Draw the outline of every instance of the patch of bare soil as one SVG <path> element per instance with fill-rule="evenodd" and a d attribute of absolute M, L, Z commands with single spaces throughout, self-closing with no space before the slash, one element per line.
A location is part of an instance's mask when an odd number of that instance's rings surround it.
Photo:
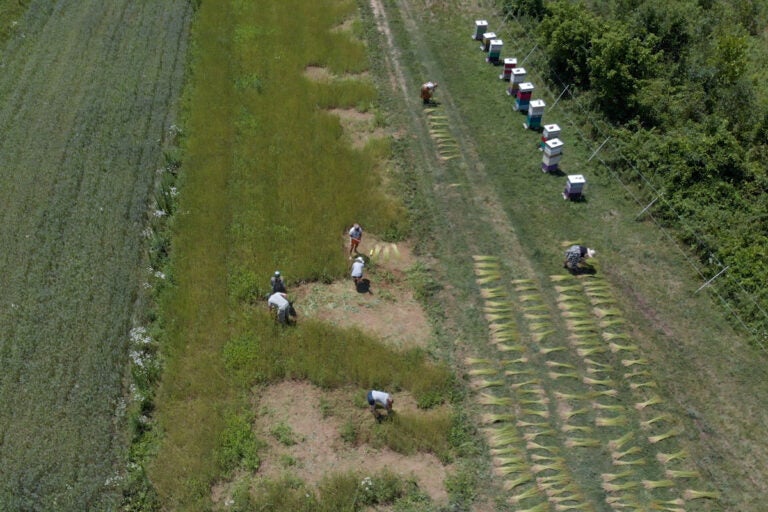
<path fill-rule="evenodd" d="M 268 445 L 260 454 L 262 461 L 257 477 L 275 479 L 288 473 L 314 486 L 329 473 L 353 471 L 360 473 L 361 478 L 387 469 L 405 478 L 412 479 L 438 504 L 448 502 L 444 484 L 447 470 L 433 454 L 402 455 L 385 448 L 377 449 L 367 445 L 356 446 L 344 441 L 342 435 L 344 423 L 350 422 L 364 429 L 377 427 L 372 418 L 358 389 L 326 391 L 304 382 L 287 381 L 264 388 L 254 398 L 257 437 Z M 358 252 L 366 259 L 366 276 L 370 281 L 369 292 L 362 293 L 356 290 L 351 279 L 326 285 L 314 283 L 291 289 L 300 317 L 313 317 L 341 326 L 355 326 L 378 337 L 390 346 L 404 348 L 427 345 L 431 335 L 428 319 L 407 285 L 406 270 L 416 262 L 408 243 L 387 244 L 366 232 Z M 253 478 L 253 475 L 241 474 L 212 488 L 212 501 L 220 508 L 232 503 L 231 496 L 236 482 Z M 417 411 L 415 400 L 406 392 L 396 395 L 396 411 Z M 340 242 L 347 257 L 349 239 L 345 236 Z M 282 441 L 276 430 L 283 430 Z M 286 436 L 296 443 L 286 443 Z"/>
<path fill-rule="evenodd" d="M 351 33 L 356 19 L 354 18 L 348 18 L 343 22 L 335 27 L 330 31 L 334 32 L 344 32 Z"/>
<path fill-rule="evenodd" d="M 304 76 L 310 80 L 318 82 L 331 82 L 337 80 L 357 80 L 361 81 L 370 80 L 370 73 L 366 71 L 359 73 L 348 73 L 340 75 L 333 74 L 327 67 L 312 65 L 307 65 L 304 70 Z"/>
<path fill-rule="evenodd" d="M 383 138 L 387 136 L 387 132 L 381 127 L 376 125 L 375 116 L 367 112 L 363 112 L 353 109 L 330 109 L 329 112 L 339 117 L 345 136 L 350 142 L 352 146 L 359 149 L 365 146 L 370 138 Z"/>
<path fill-rule="evenodd" d="M 339 326 L 354 326 L 381 339 L 385 343 L 396 348 L 425 347 L 428 343 L 431 333 L 427 317 L 408 286 L 406 270 L 414 264 L 415 260 L 407 243 L 391 244 L 382 242 L 366 233 L 358 249 L 366 260 L 365 278 L 369 280 L 370 284 L 367 292 L 358 291 L 350 279 L 328 285 L 314 283 L 290 290 L 296 297 L 295 303 L 300 316 L 314 317 Z"/>
<path fill-rule="evenodd" d="M 330 82 L 335 79 L 334 75 L 326 68 L 321 66 L 307 66 L 304 71 L 304 76 L 310 80 L 318 82 Z"/>
<path fill-rule="evenodd" d="M 439 504 L 448 502 L 444 485 L 446 469 L 435 456 L 430 454 L 402 455 L 387 449 L 375 449 L 367 445 L 355 446 L 344 441 L 340 433 L 346 420 L 356 423 L 363 428 L 376 428 L 375 422 L 366 407 L 359 406 L 365 401 L 360 396 L 356 404 L 355 393 L 361 393 L 356 389 L 324 391 L 306 382 L 286 381 L 262 389 L 254 399 L 257 437 L 268 445 L 261 452 L 262 460 L 256 478 L 277 479 L 286 474 L 290 474 L 313 486 L 332 473 L 358 472 L 362 479 L 386 469 L 405 478 L 416 480 L 418 487 Z M 232 484 L 221 484 L 213 490 L 214 503 L 223 504 L 229 503 Z M 415 400 L 403 393 L 397 396 L 397 410 L 416 410 Z"/>
<path fill-rule="evenodd" d="M 364 474 L 371 474 L 386 469 L 407 477 L 413 477 L 424 491 L 437 501 L 444 501 L 447 497 L 443 484 L 445 477 L 445 470 L 440 462 L 431 454 L 421 454 L 406 456 L 385 449 L 377 450 L 367 446 L 350 446 L 343 441 L 340 435 L 342 420 L 334 414 L 325 418 L 319 405 L 322 397 L 335 409 L 346 408 L 352 410 L 352 416 L 355 421 L 373 424 L 374 420 L 366 408 L 356 410 L 350 395 L 351 389 L 328 393 L 304 382 L 284 382 L 270 387 L 259 397 L 257 414 L 269 420 L 258 423 L 266 425 L 284 424 L 289 426 L 298 443 L 288 447 L 267 432 L 260 432 L 260 438 L 267 440 L 269 447 L 259 472 L 266 476 L 277 476 L 287 469 L 309 483 L 315 484 L 330 472 L 359 471 Z M 398 409 L 416 408 L 415 403 L 399 394 L 398 399 Z M 296 460 L 293 465 L 290 459 Z"/>
<path fill-rule="evenodd" d="M 364 147 L 371 138 L 383 138 L 388 135 L 385 129 L 377 124 L 374 114 L 351 109 L 334 108 L 327 111 L 338 117 L 342 126 L 344 134 L 350 145 L 358 149 Z M 330 83 L 341 78 L 330 72 L 327 68 L 319 66 L 307 66 L 304 71 L 304 76 L 310 80 L 322 83 Z M 352 75 L 346 75 L 340 79 L 363 80 L 368 80 L 368 73 Z"/>

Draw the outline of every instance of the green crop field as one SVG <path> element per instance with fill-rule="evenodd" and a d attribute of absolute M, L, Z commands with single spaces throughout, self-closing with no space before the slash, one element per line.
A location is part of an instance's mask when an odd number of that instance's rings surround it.
<path fill-rule="evenodd" d="M 182 84 L 186 38 L 191 9 L 187 1 L 144 2 L 87 0 L 80 2 L 0 2 L 2 24 L 0 53 L 0 265 L 0 402 L 0 508 L 4 510 L 108 510 L 117 507 L 128 442 L 125 425 L 126 398 L 124 394 L 129 357 L 129 330 L 144 317 L 135 314 L 142 283 L 149 279 L 142 248 L 151 194 L 163 164 L 162 148 Z"/>
<path fill-rule="evenodd" d="M 640 183 L 626 184 L 610 167 L 622 146 L 602 143 L 612 128 L 597 119 L 588 101 L 554 87 L 532 23 L 502 16 L 502 4 L 533 7 L 537 2 L 477 0 L 165 0 L 161 2 L 0 0 L 0 382 L 0 510 L 214 510 L 438 512 L 447 510 L 552 511 L 666 510 L 760 512 L 767 492 L 768 451 L 762 438 L 768 410 L 765 354 L 751 345 L 691 263 L 690 250 L 646 211 Z M 353 221 L 384 241 L 413 240 L 416 264 L 405 272 L 433 328 L 424 348 L 395 350 L 372 332 L 332 325 L 300 314 L 297 326 L 284 329 L 271 319 L 263 299 L 275 268 L 319 310 L 311 291 L 345 278 L 349 268 L 342 235 Z M 303 452 L 305 438 L 259 399 L 284 384 L 315 394 L 311 412 L 337 420 L 333 450 L 365 449 L 366 473 L 328 468 L 314 484 L 293 473 L 306 462 L 299 456 L 281 455 L 278 474 L 261 471 L 271 442 Z M 544 120 L 562 126 L 565 152 L 559 173 L 540 172 L 539 133 L 525 128 L 494 68 L 470 38 L 475 19 L 487 19 L 504 42 L 504 56 L 517 56 L 547 107 Z M 432 498 L 403 467 L 379 467 L 373 454 L 384 447 L 401 456 L 434 454 L 445 496 Z M 413 404 L 379 425 L 370 418 L 362 391 L 374 387 L 408 395 Z M 562 270 L 563 249 L 574 242 L 598 248 L 591 271 L 577 277 Z M 561 193 L 569 173 L 583 173 L 589 181 L 585 201 L 563 201 Z M 434 105 L 422 106 L 417 89 L 427 79 L 439 82 Z M 388 137 L 355 137 L 360 128 Z M 367 272 L 376 277 L 376 258 L 372 251 Z"/>

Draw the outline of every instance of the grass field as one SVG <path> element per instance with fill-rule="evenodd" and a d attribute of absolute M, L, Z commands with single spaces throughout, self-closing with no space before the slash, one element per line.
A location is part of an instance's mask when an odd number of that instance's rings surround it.
<path fill-rule="evenodd" d="M 257 470 L 257 442 L 248 431 L 253 385 L 300 378 L 326 388 L 352 384 L 364 389 L 374 386 L 411 390 L 424 407 L 444 400 L 452 382 L 445 368 L 428 364 L 422 351 L 398 354 L 356 330 L 342 330 L 306 320 L 286 332 L 276 329 L 263 300 L 272 272 L 280 268 L 290 288 L 305 280 L 325 282 L 345 276 L 348 264 L 339 239 L 353 221 L 393 238 L 404 233 L 403 207 L 383 193 L 384 163 L 391 152 L 386 141 L 375 141 L 355 150 L 344 136 L 340 119 L 328 110 L 335 109 L 371 109 L 377 91 L 363 73 L 369 68 L 364 45 L 338 28 L 355 14 L 355 3 L 328 0 L 311 6 L 303 2 L 203 3 L 193 26 L 192 77 L 184 101 L 189 107 L 185 128 L 181 193 L 173 229 L 172 286 L 163 302 L 163 359 L 167 362 L 157 400 L 157 416 L 163 437 L 158 456 L 150 464 L 149 475 L 166 507 L 196 511 L 210 502 L 210 487 L 242 468 Z M 324 67 L 334 79 L 318 83 L 306 77 L 308 67 Z M 331 498 L 322 498 L 323 507 L 333 509 Z"/>
<path fill-rule="evenodd" d="M 172 114 L 182 84 L 187 27 L 191 11 L 187 1 L 135 2 L 117 1 L 50 2 L 2 2 L 2 70 L 0 74 L 0 261 L 3 271 L 0 277 L 0 398 L 4 406 L 0 416 L 0 507 L 4 510 L 106 510 L 116 508 L 127 447 L 124 388 L 128 365 L 128 335 L 133 323 L 144 320 L 136 311 L 142 282 L 149 278 L 142 266 L 142 229 L 146 224 L 150 197 L 162 159 L 162 141 L 173 119 Z M 10 34 L 5 24 L 16 21 Z M 21 18 L 23 4 L 29 9 Z"/>
<path fill-rule="evenodd" d="M 3 0 L 0 4 L 0 45 L 5 43 L 17 31 L 21 25 L 21 19 L 25 12 L 27 7 L 28 1 L 18 0 Z"/>
<path fill-rule="evenodd" d="M 679 248 L 652 223 L 634 220 L 644 205 L 633 202 L 633 190 L 622 187 L 608 169 L 588 158 L 603 140 L 582 139 L 577 131 L 590 135 L 593 129 L 566 100 L 545 113 L 545 123 L 558 123 L 564 128 L 565 154 L 562 165 L 564 173 L 584 173 L 589 181 L 586 202 L 570 203 L 561 199 L 565 175 L 546 175 L 539 170 L 541 154 L 535 149 L 539 134 L 523 129 L 524 116 L 513 111 L 498 69 L 488 65 L 470 36 L 474 19 L 488 19 L 505 43 L 505 54 L 523 60 L 535 47 L 534 37 L 512 23 L 503 24 L 489 2 L 484 10 L 461 2 L 449 2 L 428 9 L 422 3 L 399 1 L 387 13 L 395 44 L 403 56 L 406 84 L 417 84 L 427 78 L 439 81 L 438 108 L 424 112 L 416 102 L 416 93 L 407 100 L 403 118 L 418 128 L 421 141 L 410 150 L 426 203 L 421 211 L 432 229 L 430 251 L 441 256 L 441 272 L 452 284 L 452 297 L 444 296 L 442 309 L 459 330 L 451 335 L 467 341 L 460 347 L 471 356 L 494 360 L 503 356 L 491 350 L 477 326 L 487 314 L 497 323 L 506 316 L 515 320 L 504 360 L 516 360 L 519 347 L 540 353 L 527 358 L 529 366 L 541 357 L 538 368 L 496 368 L 492 371 L 532 372 L 546 391 L 550 416 L 556 418 L 556 393 L 583 397 L 586 367 L 576 364 L 583 354 L 613 353 L 605 342 L 599 348 L 573 345 L 556 286 L 549 276 L 562 274 L 563 242 L 579 241 L 599 249 L 598 277 L 605 280 L 632 343 L 616 342 L 617 355 L 624 345 L 641 353 L 661 397 L 684 431 L 665 430 L 691 453 L 689 460 L 703 477 L 704 490 L 719 491 L 720 501 L 696 499 L 686 504 L 686 510 L 759 510 L 759 491 L 749 487 L 767 454 L 752 433 L 765 422 L 763 379 L 748 376 L 765 374 L 764 357 L 728 327 L 724 311 L 703 293 L 696 294 L 699 283 Z M 472 256 L 490 256 L 498 259 L 499 272 L 481 278 L 504 289 L 504 297 L 478 303 L 467 275 L 473 264 Z M 605 447 L 567 465 L 575 480 L 592 480 L 602 471 L 600 459 L 612 460 Z M 448 120 L 448 135 L 460 142 L 462 155 L 443 164 L 435 163 L 441 139 L 433 137 L 435 120 Z M 524 64 L 539 96 L 552 106 L 560 91 L 548 91 L 538 69 L 535 50 Z M 658 477 L 618 481 L 648 506 L 654 499 L 639 480 L 648 480 L 648 489 L 660 489 L 669 483 Z M 604 432 L 599 445 L 607 447 L 608 428 L 620 428 L 615 422 L 635 423 L 633 416 L 591 421 L 593 432 Z M 539 302 L 529 306 L 514 292 L 513 280 L 530 280 Z M 599 511 L 610 505 L 602 495 L 613 484 L 591 491 L 590 501 Z M 614 359 L 617 385 L 631 387 L 632 381 L 626 378 L 621 359 Z M 489 373 L 480 385 L 498 391 L 499 378 L 509 387 L 510 381 Z M 561 420 L 551 420 L 557 442 L 564 443 L 568 431 L 554 426 Z M 552 370 L 546 363 L 570 365 L 574 368 Z M 634 416 L 636 409 L 629 398 L 622 398 Z M 637 400 L 646 413 L 656 407 Z M 645 436 L 639 426 L 634 431 L 638 438 Z M 541 423 L 535 416 L 522 421 Z M 498 404 L 517 404 L 513 398 Z"/>
<path fill-rule="evenodd" d="M 0 416 L 0 507 L 4 510 L 243 510 L 330 511 L 376 508 L 406 512 L 442 510 L 615 510 L 762 511 L 767 481 L 765 358 L 729 327 L 724 310 L 707 295 L 681 249 L 649 219 L 635 220 L 643 203 L 592 155 L 601 142 L 577 105 L 545 87 L 533 38 L 521 26 L 501 21 L 492 2 L 399 0 L 196 2 L 182 130 L 174 115 L 185 69 L 188 27 L 194 10 L 189 2 L 0 2 L 0 59 L 0 266 L 0 399 L 6 406 Z M 319 285 L 347 275 L 341 234 L 354 221 L 388 241 L 411 234 L 422 260 L 409 273 L 431 318 L 435 336 L 426 349 L 394 350 L 367 333 L 302 318 L 296 328 L 280 329 L 269 316 L 262 300 L 272 271 L 281 269 L 291 290 L 307 280 Z M 294 379 L 311 386 L 323 417 L 333 408 L 322 393 L 335 393 L 343 421 L 338 441 L 408 453 L 431 452 L 450 467 L 445 483 L 448 504 L 434 505 L 410 477 L 371 467 L 366 479 L 354 472 L 331 471 L 314 486 L 293 477 L 265 478 L 258 472 L 267 436 L 281 446 L 301 444 L 301 434 L 256 406 L 270 386 Z M 477 18 L 486 18 L 505 42 L 505 54 L 524 59 L 537 94 L 550 105 L 544 120 L 564 127 L 564 171 L 583 173 L 589 181 L 585 202 L 562 201 L 563 175 L 539 171 L 538 133 L 524 129 L 495 67 L 488 65 L 470 35 Z M 381 426 L 372 421 L 361 392 L 374 386 L 408 394 L 414 406 Z M 386 125 L 398 136 L 354 146 L 334 109 L 374 113 L 378 129 Z M 572 241 L 598 248 L 593 274 L 577 278 L 562 271 L 562 249 Z M 417 94 L 425 79 L 439 80 L 438 104 L 424 109 Z M 181 161 L 180 181 L 152 198 L 159 182 L 172 183 L 166 166 Z M 143 357 L 159 348 L 164 367 L 160 387 L 154 389 L 158 360 Z M 127 466 L 138 481 L 121 500 Z M 152 288 L 161 290 L 157 311 L 148 298 Z M 288 470 L 298 462 L 285 454 L 280 462 Z M 163 257 L 172 237 L 170 265 Z"/>

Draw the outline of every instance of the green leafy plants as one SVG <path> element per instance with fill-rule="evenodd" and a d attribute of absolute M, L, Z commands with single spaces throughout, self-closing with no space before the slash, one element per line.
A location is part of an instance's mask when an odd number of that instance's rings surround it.
<path fill-rule="evenodd" d="M 300 440 L 293 431 L 290 426 L 282 422 L 281 422 L 273 426 L 270 430 L 271 435 L 277 439 L 280 443 L 286 446 L 291 446 L 297 444 Z"/>
<path fill-rule="evenodd" d="M 233 414 L 226 418 L 226 426 L 220 437 L 220 447 L 218 451 L 218 460 L 224 472 L 228 474 L 240 467 L 252 471 L 257 470 L 260 464 L 258 452 L 264 444 L 257 440 L 253 431 L 253 417 L 247 414 Z"/>

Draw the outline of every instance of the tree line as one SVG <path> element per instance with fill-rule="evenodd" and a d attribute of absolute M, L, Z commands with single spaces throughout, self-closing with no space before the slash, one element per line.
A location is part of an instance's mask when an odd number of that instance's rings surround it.
<path fill-rule="evenodd" d="M 539 46 L 546 53 L 548 79 L 559 87 L 569 85 L 581 102 L 585 101 L 594 115 L 609 123 L 612 138 L 621 150 L 610 158 L 609 165 L 627 181 L 644 181 L 649 203 L 660 197 L 649 210 L 668 227 L 672 228 L 699 259 L 705 275 L 713 276 L 728 266 L 723 278 L 716 281 L 717 290 L 758 338 L 765 338 L 768 329 L 765 284 L 768 279 L 768 196 L 768 89 L 765 85 L 768 74 L 764 63 L 768 61 L 768 44 L 764 27 L 768 26 L 768 4 L 746 0 L 559 0 L 501 0 L 502 12 L 532 26 Z"/>

